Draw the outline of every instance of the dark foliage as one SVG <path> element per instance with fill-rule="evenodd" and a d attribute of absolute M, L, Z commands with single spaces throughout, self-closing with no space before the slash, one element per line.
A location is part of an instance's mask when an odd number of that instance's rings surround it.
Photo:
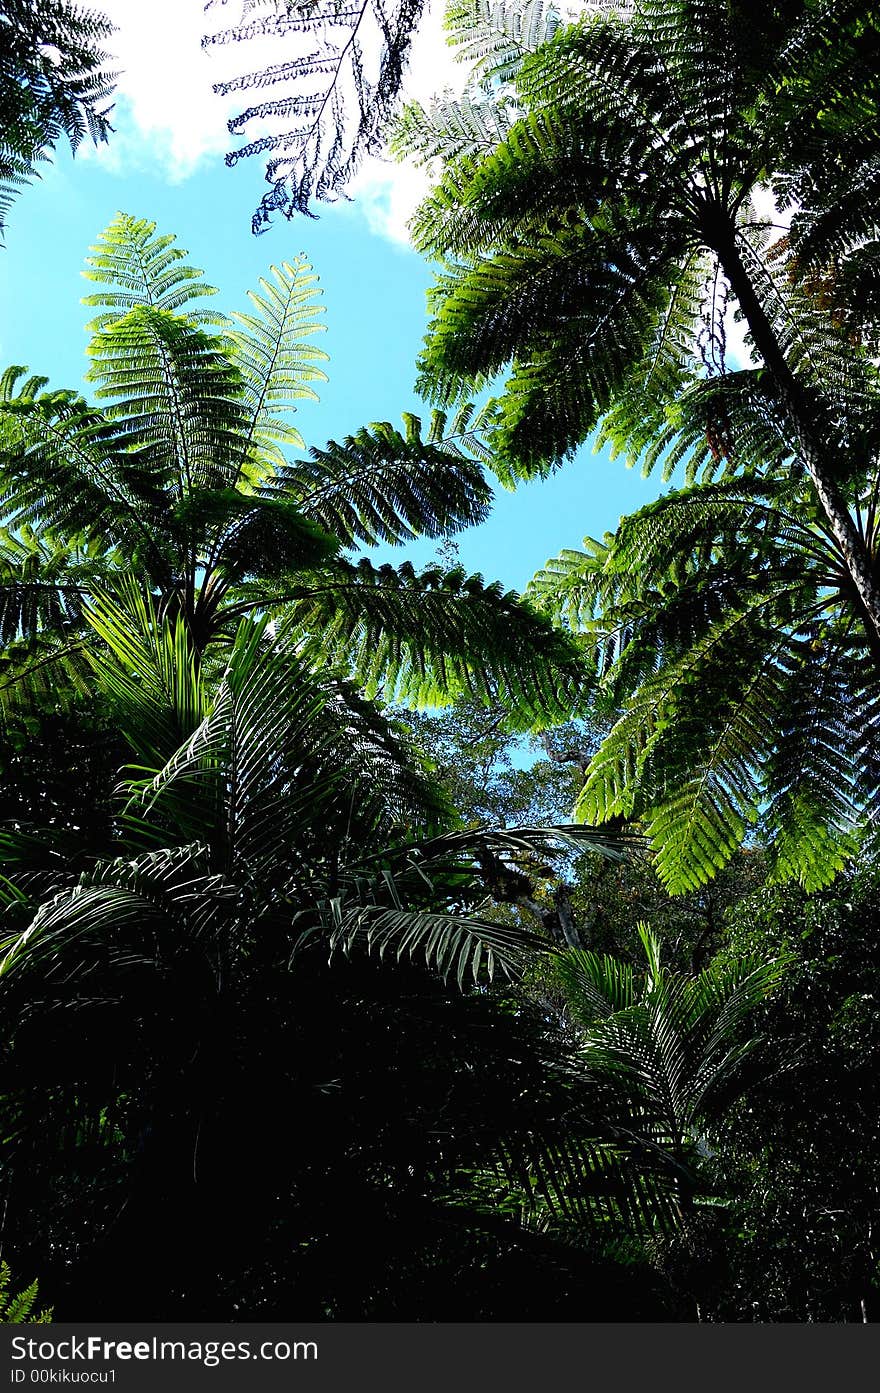
<path fill-rule="evenodd" d="M 808 897 L 793 888 L 764 891 L 744 899 L 733 916 L 729 952 L 759 951 L 785 943 L 794 956 L 784 987 L 765 1007 L 759 1022 L 776 1066 L 754 1084 L 719 1146 L 714 1165 L 725 1178 L 731 1200 L 728 1222 L 717 1226 L 714 1241 L 723 1276 L 714 1295 L 712 1318 L 722 1320 L 859 1322 L 880 1320 L 880 1093 L 877 1064 L 880 1053 L 880 1014 L 877 991 L 877 931 L 880 920 L 880 881 L 875 863 L 840 880 L 832 891 Z"/>
<path fill-rule="evenodd" d="M 5 1237 L 26 1265 L 40 1264 L 43 1293 L 64 1319 L 458 1319 L 657 1319 L 665 1314 L 660 1285 L 643 1262 L 630 1271 L 605 1257 L 597 1243 L 571 1245 L 522 1230 L 515 1213 L 473 1209 L 461 1196 L 468 1172 L 491 1159 L 499 1134 L 526 1133 L 561 1114 L 582 1115 L 561 1078 L 543 1067 L 550 1044 L 539 1021 L 491 995 L 456 996 L 416 967 L 381 968 L 360 956 L 330 965 L 311 952 L 292 976 L 256 961 L 247 988 L 211 1015 L 196 982 L 163 992 L 133 971 L 122 1002 L 84 1003 L 74 1012 L 31 1010 L 17 1030 L 5 1073 L 31 1122 L 7 1175 L 11 1219 Z M 57 1125 L 72 1094 L 89 1098 L 95 1122 L 86 1135 Z"/>
<path fill-rule="evenodd" d="M 109 114 L 114 75 L 106 69 L 107 55 L 100 47 L 114 31 L 107 17 L 67 0 L 2 0 L 0 7 L 0 232 L 12 200 L 19 187 L 35 176 L 37 163 L 65 136 L 74 151 L 87 134 L 96 142 L 105 140 L 110 131 Z"/>

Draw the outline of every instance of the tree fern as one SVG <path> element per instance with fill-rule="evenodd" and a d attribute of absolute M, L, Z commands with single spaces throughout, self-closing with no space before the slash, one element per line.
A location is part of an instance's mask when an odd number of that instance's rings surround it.
<path fill-rule="evenodd" d="M 313 399 L 323 355 L 312 342 L 321 325 L 314 274 L 302 258 L 273 272 L 251 296 L 252 313 L 221 319 L 213 332 L 190 304 L 210 291 L 179 249 L 150 223 L 119 215 L 92 253 L 90 273 L 103 288 L 89 299 L 99 309 L 89 350 L 99 407 L 11 368 L 0 382 L 0 486 L 10 528 L 31 527 L 37 540 L 68 548 L 70 565 L 56 567 L 55 592 L 43 594 L 40 633 L 14 633 L 1 691 L 9 694 L 50 674 L 53 657 L 92 649 L 96 640 L 70 587 L 82 582 L 112 591 L 119 575 L 140 574 L 158 619 L 179 622 L 198 662 L 228 646 L 243 615 L 262 612 L 291 625 L 312 654 L 363 684 L 364 692 L 420 703 L 446 700 L 465 689 L 491 700 L 500 691 L 522 705 L 522 723 L 553 719 L 580 694 L 581 680 L 575 647 L 514 597 L 456 571 L 381 570 L 337 554 L 357 544 L 445 535 L 485 518 L 492 493 L 484 471 L 494 460 L 495 406 L 461 406 L 452 417 L 434 411 L 426 427 L 408 415 L 401 433 L 385 422 L 291 462 L 284 449 L 300 440 L 288 417 L 298 400 Z M 19 617 L 37 593 L 8 590 Z M 88 569 L 75 569 L 73 537 L 89 552 Z M 88 670 L 77 658 L 77 681 Z"/>
<path fill-rule="evenodd" d="M 632 458 L 646 448 L 670 468 L 686 456 L 665 415 L 707 368 L 724 371 L 725 300 L 730 295 L 746 321 L 756 361 L 764 365 L 765 406 L 811 480 L 874 629 L 880 628 L 880 598 L 851 507 L 849 480 L 864 478 L 874 438 L 863 431 L 861 417 L 873 390 L 873 367 L 828 315 L 751 196 L 764 185 L 797 187 L 807 204 L 822 163 L 832 161 L 837 118 L 824 119 L 825 109 L 861 111 L 866 151 L 877 138 L 875 84 L 857 54 L 855 11 L 841 0 L 815 7 L 768 12 L 754 25 L 735 10 L 702 5 L 598 6 L 528 54 L 516 68 L 516 95 L 526 114 L 492 150 L 452 160 L 413 222 L 419 245 L 443 261 L 432 297 L 433 316 L 421 362 L 421 389 L 445 403 L 510 369 L 500 408 L 499 449 L 510 473 L 540 473 L 574 450 L 606 416 L 605 438 Z"/>
<path fill-rule="evenodd" d="M 823 520 L 795 485 L 732 479 L 671 494 L 623 522 L 616 535 L 578 555 L 566 554 L 537 577 L 531 591 L 534 600 L 583 633 L 599 676 L 598 698 L 619 715 L 589 768 L 578 807 L 588 823 L 623 816 L 640 818 L 656 850 L 658 872 L 672 890 L 701 885 L 725 861 L 755 823 L 764 829 L 773 876 L 798 879 L 812 889 L 829 882 L 858 845 L 858 827 L 875 814 L 873 778 L 877 690 L 873 658 L 852 610 L 851 583 Z"/>

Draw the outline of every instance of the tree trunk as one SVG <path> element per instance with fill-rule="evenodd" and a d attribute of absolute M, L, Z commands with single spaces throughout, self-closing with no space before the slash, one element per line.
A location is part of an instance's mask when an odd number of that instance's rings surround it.
<path fill-rule="evenodd" d="M 733 224 L 726 215 L 713 217 L 710 211 L 703 226 L 707 243 L 717 256 L 746 321 L 754 343 L 776 385 L 779 400 L 793 429 L 799 453 L 812 481 L 818 499 L 864 609 L 863 619 L 872 641 L 880 640 L 880 593 L 865 541 L 827 464 L 799 383 L 790 368 L 739 252 Z"/>

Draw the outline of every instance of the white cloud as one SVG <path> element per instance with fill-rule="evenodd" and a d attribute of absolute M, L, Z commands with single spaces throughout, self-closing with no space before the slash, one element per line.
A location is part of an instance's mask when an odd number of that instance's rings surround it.
<path fill-rule="evenodd" d="M 99 0 L 101 7 L 118 28 L 109 45 L 120 70 L 117 86 L 116 135 L 96 154 L 110 169 L 157 166 L 174 182 L 192 174 L 207 158 L 220 156 L 229 144 L 224 106 L 212 91 L 213 71 L 200 46 L 204 18 L 201 0 L 150 0 L 149 5 L 137 0 Z"/>
<path fill-rule="evenodd" d="M 349 186 L 349 194 L 355 201 L 352 209 L 364 217 L 371 231 L 403 247 L 411 246 L 408 222 L 428 190 L 430 182 L 424 169 L 369 157 Z"/>

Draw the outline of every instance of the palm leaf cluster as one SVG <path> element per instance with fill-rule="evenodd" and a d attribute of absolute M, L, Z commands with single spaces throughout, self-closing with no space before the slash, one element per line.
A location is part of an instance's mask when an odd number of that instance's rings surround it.
<path fill-rule="evenodd" d="M 480 1177 L 499 1201 L 501 1175 L 521 1202 L 526 1223 L 543 1223 L 547 1232 L 581 1241 L 627 1233 L 642 1243 L 663 1243 L 687 1233 L 694 1221 L 694 1200 L 711 1192 L 718 1183 L 704 1167 L 713 1139 L 722 1133 L 730 1108 L 750 1087 L 754 1067 L 767 1068 L 761 1051 L 764 1041 L 752 1022 L 756 1012 L 783 981 L 790 962 L 785 952 L 767 959 L 718 957 L 699 974 L 672 971 L 661 962 L 661 943 L 646 923 L 637 925 L 643 960 L 639 963 L 581 948 L 565 948 L 553 957 L 543 989 L 544 1008 L 557 1013 L 569 1032 L 568 1070 L 578 1095 L 592 1099 L 603 1117 L 605 1136 L 578 1149 L 562 1145 L 551 1135 L 541 1138 L 537 1156 L 529 1155 L 530 1173 L 506 1165 L 506 1157 Z M 630 1177 L 633 1167 L 641 1180 L 636 1187 Z"/>
<path fill-rule="evenodd" d="M 0 15 L 0 232 L 4 226 L 12 200 L 21 186 L 36 175 L 36 166 L 63 136 L 67 138 L 74 152 L 87 135 L 97 142 L 105 140 L 110 131 L 109 116 L 114 75 L 107 69 L 107 55 L 102 46 L 114 31 L 108 19 L 97 11 L 63 0 L 3 0 Z"/>
<path fill-rule="evenodd" d="M 561 956 L 555 968 L 566 1007 L 579 1032 L 578 1050 L 583 1069 L 607 1081 L 633 1139 L 666 1152 L 676 1168 L 683 1195 L 696 1186 L 700 1152 L 705 1147 L 706 1133 L 745 1087 L 744 1063 L 761 1042 L 750 1023 L 750 1017 L 779 984 L 787 967 L 784 955 L 768 961 L 744 958 L 729 963 L 720 958 L 698 975 L 674 973 L 662 964 L 659 940 L 645 924 L 639 930 L 646 961 L 640 970 L 609 956 L 572 948 Z"/>
<path fill-rule="evenodd" d="M 293 461 L 289 452 L 303 443 L 288 414 L 315 394 L 325 356 L 313 341 L 322 324 L 315 277 L 303 259 L 276 269 L 252 294 L 250 312 L 221 318 L 204 307 L 211 290 L 170 237 L 157 235 L 153 224 L 119 215 L 90 257 L 88 275 L 100 286 L 87 300 L 97 311 L 89 350 L 96 405 L 13 368 L 5 375 L 0 400 L 0 463 L 6 524 L 18 538 L 33 534 L 51 553 L 68 548 L 71 566 L 35 606 L 36 584 L 10 572 L 3 594 L 8 618 L 3 693 L 7 701 L 41 676 L 54 657 L 73 664 L 91 640 L 81 621 L 80 594 L 88 572 L 96 584 L 103 556 L 105 589 L 144 576 L 160 618 L 182 616 L 193 650 L 211 656 L 231 640 L 242 617 L 255 611 L 285 618 L 317 664 L 333 664 L 371 693 L 410 702 L 442 701 L 465 689 L 491 699 L 500 694 L 527 724 L 554 715 L 580 698 L 581 670 L 576 650 L 512 594 L 456 569 L 380 566 L 345 551 L 380 540 L 398 544 L 418 534 L 446 535 L 487 515 L 491 491 L 486 476 L 485 413 L 434 414 L 425 432 L 416 418 L 407 416 L 404 433 L 383 422 Z"/>
<path fill-rule="evenodd" d="M 398 98 L 412 37 L 424 7 L 424 0 L 397 0 L 390 6 L 378 0 L 310 0 L 296 5 L 285 0 L 249 0 L 241 5 L 241 22 L 212 28 L 202 40 L 205 50 L 270 38 L 277 43 L 279 61 L 214 84 L 215 93 L 255 92 L 259 98 L 227 122 L 234 136 L 253 123 L 270 129 L 226 155 L 228 166 L 253 155 L 269 155 L 265 176 L 271 188 L 260 201 L 251 221 L 254 233 L 265 231 L 274 213 L 309 215 L 313 201 L 332 201 L 341 196 L 364 156 L 378 147 L 382 129 Z M 204 7 L 207 15 L 225 8 L 226 0 L 208 0 Z"/>

